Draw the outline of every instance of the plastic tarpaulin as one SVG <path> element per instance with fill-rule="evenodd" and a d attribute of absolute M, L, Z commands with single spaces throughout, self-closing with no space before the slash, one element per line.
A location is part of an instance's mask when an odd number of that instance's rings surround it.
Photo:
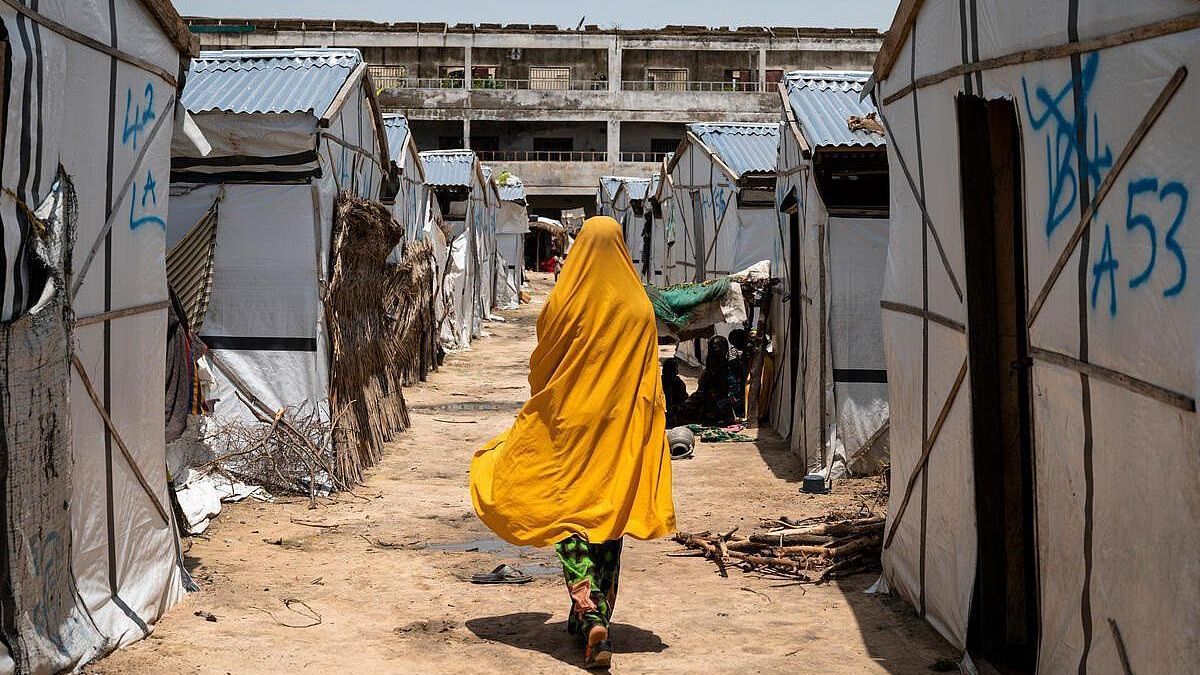
<path fill-rule="evenodd" d="M 1200 657 L 1194 627 L 1200 612 L 1200 559 L 1185 553 L 1200 550 L 1200 530 L 1176 525 L 1200 519 L 1200 422 L 1193 406 L 1200 389 L 1200 289 L 1191 273 L 1200 258 L 1200 238 L 1189 203 L 1200 169 L 1194 126 L 1196 89 L 1189 77 L 1134 147 L 1130 140 L 1179 68 L 1200 69 L 1195 22 L 1183 33 L 1142 32 L 1140 40 L 960 75 L 887 99 L 917 79 L 972 61 L 1108 36 L 1194 14 L 1194 2 L 1068 2 L 1064 0 L 977 1 L 973 30 L 963 33 L 959 4 L 944 0 L 922 3 L 889 73 L 876 73 L 889 135 L 891 175 L 904 176 L 901 156 L 914 180 L 891 180 L 893 224 L 885 283 L 885 300 L 928 310 L 961 324 L 967 321 L 969 301 L 954 289 L 974 263 L 964 250 L 960 174 L 957 128 L 956 98 L 963 94 L 1013 102 L 1023 160 L 1024 274 L 1029 290 L 1026 313 L 1045 287 L 1045 303 L 1029 328 L 1036 558 L 1040 628 L 1037 662 L 1040 672 L 1122 672 L 1122 649 L 1136 672 L 1189 672 Z M 965 650 L 976 571 L 977 532 L 970 386 L 950 397 L 951 386 L 967 358 L 968 337 L 952 326 L 889 310 L 883 322 L 891 397 L 892 492 L 888 527 L 897 533 L 883 560 L 887 585 L 910 601 L 954 646 Z M 1076 246 L 1070 245 L 1087 203 L 1106 179 L 1112 186 Z M 917 465 L 932 421 L 943 408 L 949 411 L 921 472 Z M 897 512 L 909 476 L 917 476 L 909 507 L 901 518 Z M 922 224 L 921 197 L 947 260 Z M 1050 281 L 1058 260 L 1066 261 L 1060 278 Z M 1128 146 L 1128 165 L 1116 162 Z"/>

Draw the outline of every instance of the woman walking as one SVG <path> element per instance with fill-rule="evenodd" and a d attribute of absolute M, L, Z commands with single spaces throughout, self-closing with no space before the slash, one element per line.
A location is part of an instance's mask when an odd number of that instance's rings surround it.
<path fill-rule="evenodd" d="M 562 562 L 572 606 L 567 629 L 584 640 L 584 667 L 607 668 L 613 651 L 607 630 L 616 598 L 623 535 L 645 540 L 666 536 L 675 529 L 670 462 L 665 435 L 665 407 L 658 365 L 657 335 L 653 311 L 625 246 L 620 226 L 610 217 L 596 217 L 587 221 L 537 322 L 538 344 L 530 359 L 530 397 L 511 428 L 477 451 L 471 466 L 471 495 L 477 515 L 497 534 L 513 545 L 554 546 Z"/>

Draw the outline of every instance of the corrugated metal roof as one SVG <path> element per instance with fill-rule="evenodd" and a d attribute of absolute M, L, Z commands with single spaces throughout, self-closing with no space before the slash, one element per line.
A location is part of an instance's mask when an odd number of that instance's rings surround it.
<path fill-rule="evenodd" d="M 526 198 L 526 191 L 520 178 L 513 174 L 509 173 L 508 183 L 504 184 L 496 183 L 499 194 L 502 201 L 524 201 Z M 493 170 L 489 165 L 483 165 L 482 170 L 484 175 L 487 180 L 492 180 Z"/>
<path fill-rule="evenodd" d="M 453 187 L 470 187 L 473 181 L 473 169 L 476 159 L 475 154 L 470 150 L 421 151 L 420 156 L 425 166 L 426 185 Z"/>
<path fill-rule="evenodd" d="M 775 173 L 778 159 L 779 124 L 727 123 L 694 123 L 688 125 L 688 129 L 694 134 L 739 176 L 749 173 Z"/>
<path fill-rule="evenodd" d="M 384 115 L 383 121 L 389 149 L 392 155 L 392 159 L 398 161 L 403 157 L 405 147 L 409 132 L 408 120 L 402 115 L 393 115 Z"/>
<path fill-rule="evenodd" d="M 649 179 L 638 177 L 605 175 L 600 177 L 600 184 L 610 199 L 616 196 L 618 189 L 623 185 L 627 186 L 631 199 L 643 199 L 646 195 L 646 191 L 649 184 Z"/>
<path fill-rule="evenodd" d="M 610 199 L 615 196 L 617 191 L 625 179 L 624 177 L 604 175 L 599 178 L 600 185 L 606 196 Z"/>
<path fill-rule="evenodd" d="M 877 111 L 870 98 L 861 98 L 864 85 L 870 76 L 870 72 L 846 71 L 796 71 L 785 74 L 789 102 L 806 141 L 812 148 L 845 146 L 866 147 L 881 147 L 886 145 L 884 135 L 861 130 L 851 131 L 848 127 L 848 119 L 852 116 L 864 117 Z"/>
<path fill-rule="evenodd" d="M 181 101 L 188 111 L 194 113 L 216 110 L 237 113 L 269 113 L 310 112 L 318 116 L 325 112 L 351 73 L 363 61 L 358 49 L 297 49 L 206 51 L 191 61 Z"/>
<path fill-rule="evenodd" d="M 650 179 L 626 179 L 625 186 L 631 200 L 642 200 L 646 197 L 650 184 Z"/>

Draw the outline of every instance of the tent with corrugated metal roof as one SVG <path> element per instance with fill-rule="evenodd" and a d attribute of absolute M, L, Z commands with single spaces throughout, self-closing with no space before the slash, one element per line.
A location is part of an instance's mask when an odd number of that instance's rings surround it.
<path fill-rule="evenodd" d="M 356 49 L 269 49 L 202 53 L 192 62 L 181 100 L 213 149 L 203 156 L 177 135 L 173 153 L 171 178 L 172 206 L 167 231 L 168 246 L 184 241 L 189 232 L 215 214 L 215 245 L 212 252 L 212 286 L 208 309 L 196 327 L 209 349 L 215 365 L 215 417 L 251 421 L 255 418 L 235 393 L 258 399 L 271 409 L 286 407 L 316 412 L 320 419 L 329 420 L 330 346 L 322 294 L 330 267 L 335 198 L 343 190 L 365 199 L 378 199 L 389 172 L 388 142 L 364 60 Z"/>
<path fill-rule="evenodd" d="M 957 648 L 1016 673 L 1191 673 L 1200 661 L 1200 527 L 1200 418 L 1195 405 L 1200 392 L 1200 228 L 1191 191 L 1200 185 L 1200 136 L 1196 131 L 1200 62 L 1200 14 L 1192 1 L 975 0 L 956 3 L 902 1 L 875 64 L 876 96 L 888 138 L 893 226 L 885 279 L 884 336 L 891 400 L 892 484 L 883 554 L 884 580 Z"/>
<path fill-rule="evenodd" d="M 878 472 L 886 459 L 887 385 L 879 304 L 881 296 L 889 233 L 886 144 L 871 102 L 861 97 L 869 72 L 798 71 L 788 73 L 780 84 L 784 124 L 778 152 L 777 215 L 788 262 L 776 274 L 781 279 L 773 319 L 774 344 L 770 406 L 770 422 L 812 469 L 860 474 Z"/>
<path fill-rule="evenodd" d="M 530 229 L 525 188 L 519 177 L 507 172 L 500 172 L 494 176 L 500 198 L 500 206 L 497 214 L 496 231 L 498 258 L 497 264 L 501 275 L 497 282 L 497 308 L 514 309 L 519 305 L 519 291 L 524 280 L 525 238 Z"/>
<path fill-rule="evenodd" d="M 679 221 L 668 236 L 664 269 L 665 285 L 702 281 L 736 272 L 762 260 L 771 260 L 773 268 L 783 261 L 783 252 L 773 207 L 773 202 L 780 124 L 734 123 L 698 123 L 688 125 L 685 137 L 666 167 Z"/>
<path fill-rule="evenodd" d="M 643 207 L 651 179 L 646 177 L 610 176 L 601 176 L 598 194 L 598 214 L 611 216 L 621 224 L 627 248 L 636 269 L 645 276 L 644 270 L 646 259 L 644 236 L 646 224 Z"/>
<path fill-rule="evenodd" d="M 482 332 L 482 323 L 489 315 L 495 294 L 496 218 L 499 208 L 499 194 L 495 185 L 485 177 L 483 167 L 474 152 L 467 150 L 443 150 L 420 152 L 426 168 L 426 180 L 438 202 L 450 242 L 450 250 L 442 288 L 448 310 L 442 325 L 443 344 L 450 349 L 465 349 Z"/>
<path fill-rule="evenodd" d="M 168 2 L 146 1 L 43 0 L 0 5 L 4 36 L 3 121 L 0 125 L 3 251 L 0 263 L 0 377 L 3 381 L 0 458 L 0 674 L 74 672 L 98 656 L 147 636 L 162 614 L 180 599 L 190 581 L 183 565 L 166 476 L 165 415 L 168 303 L 163 263 L 171 132 L 184 123 L 175 102 L 183 65 L 193 48 L 189 33 Z"/>
<path fill-rule="evenodd" d="M 395 192 L 388 200 L 390 190 L 384 190 L 385 203 L 389 202 L 395 219 L 405 228 L 405 241 L 418 241 L 424 239 L 430 191 L 425 181 L 425 169 L 416 144 L 411 133 L 407 118 L 398 114 L 385 114 L 382 119 L 397 183 L 394 187 Z"/>
<path fill-rule="evenodd" d="M 783 249 L 774 208 L 774 190 L 780 124 L 734 123 L 697 123 L 688 125 L 685 137 L 666 165 L 666 188 L 671 194 L 671 207 L 666 224 L 662 286 L 704 281 L 739 272 L 761 261 L 770 261 L 770 275 L 777 276 L 783 261 Z M 695 344 L 682 346 L 677 355 L 686 360 L 699 360 Z M 717 332 L 726 333 L 736 326 L 717 326 Z"/>

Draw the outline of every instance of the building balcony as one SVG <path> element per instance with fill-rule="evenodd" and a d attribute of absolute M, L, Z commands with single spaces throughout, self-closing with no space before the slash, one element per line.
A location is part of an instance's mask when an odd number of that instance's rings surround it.
<path fill-rule="evenodd" d="M 608 153 L 603 151 L 536 151 L 514 150 L 476 150 L 476 155 L 484 162 L 608 162 Z"/>
<path fill-rule="evenodd" d="M 708 92 L 727 93 L 750 92 L 754 93 L 761 92 L 762 88 L 757 81 L 690 81 L 650 80 L 635 81 L 625 80 L 620 83 L 622 91 L 651 92 Z"/>
<path fill-rule="evenodd" d="M 414 119 L 439 120 L 517 120 L 538 119 L 572 121 L 612 120 L 617 121 L 714 122 L 720 121 L 765 122 L 779 121 L 779 95 L 775 92 L 747 91 L 732 94 L 726 91 L 577 89 L 573 80 L 570 88 L 537 88 L 532 81 L 501 81 L 495 86 L 476 81 L 472 89 L 446 86 L 445 80 L 411 80 L 398 83 L 415 85 L 389 87 L 377 81 L 379 103 L 384 109 L 401 112 Z M 519 88 L 513 84 L 529 84 L 528 88 Z"/>
<path fill-rule="evenodd" d="M 473 79 L 468 88 L 464 79 L 460 77 L 421 78 L 409 77 L 404 66 L 388 66 L 370 65 L 369 69 L 375 86 L 381 90 L 426 89 L 451 89 L 480 91 L 497 90 L 576 91 L 609 92 L 609 83 L 605 80 L 581 80 L 561 78 L 507 79 L 481 78 Z M 764 90 L 757 81 L 675 81 L 649 80 L 635 81 L 625 80 L 618 83 L 620 91 L 641 92 L 757 93 Z"/>

